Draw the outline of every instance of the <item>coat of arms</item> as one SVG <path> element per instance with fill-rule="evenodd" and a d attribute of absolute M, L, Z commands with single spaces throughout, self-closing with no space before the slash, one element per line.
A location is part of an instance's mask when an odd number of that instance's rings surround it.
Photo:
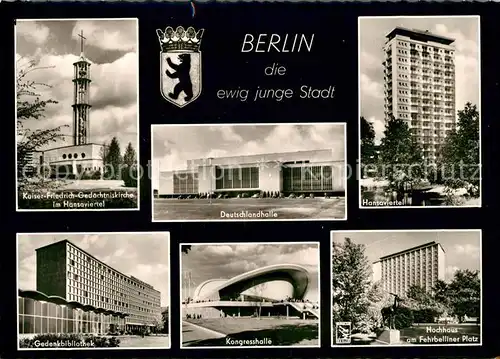
<path fill-rule="evenodd" d="M 192 27 L 185 29 L 181 26 L 177 27 L 175 30 L 169 26 L 164 31 L 160 29 L 156 30 L 161 47 L 161 93 L 166 100 L 179 107 L 183 107 L 198 98 L 201 92 L 201 55 L 200 46 L 204 28 L 197 31 Z"/>

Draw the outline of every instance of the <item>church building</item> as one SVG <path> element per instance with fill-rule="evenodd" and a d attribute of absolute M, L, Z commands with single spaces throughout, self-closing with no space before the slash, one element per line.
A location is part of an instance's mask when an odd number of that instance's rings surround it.
<path fill-rule="evenodd" d="M 79 58 L 73 65 L 74 69 L 73 84 L 73 102 L 72 106 L 73 118 L 72 144 L 43 151 L 37 153 L 39 157 L 40 166 L 47 169 L 50 166 L 52 177 L 57 176 L 76 175 L 86 172 L 99 172 L 102 174 L 104 169 L 103 158 L 104 148 L 103 144 L 90 143 L 90 112 L 91 106 L 90 101 L 91 69 L 91 64 L 86 58 L 84 54 L 84 39 L 83 32 L 79 35 L 81 39 L 81 53 Z"/>

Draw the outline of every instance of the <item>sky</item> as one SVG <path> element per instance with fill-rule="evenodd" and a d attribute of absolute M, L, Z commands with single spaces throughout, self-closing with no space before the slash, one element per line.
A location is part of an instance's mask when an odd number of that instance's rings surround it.
<path fill-rule="evenodd" d="M 456 270 L 461 269 L 480 270 L 480 233 L 477 231 L 453 231 L 449 232 L 441 231 L 422 231 L 408 232 L 386 232 L 382 231 L 378 232 L 371 231 L 363 232 L 332 232 L 332 241 L 337 242 L 343 242 L 346 237 L 350 238 L 355 244 L 365 244 L 365 254 L 371 263 L 375 262 L 381 257 L 433 241 L 440 243 L 445 251 L 445 280 L 451 280 Z"/>
<path fill-rule="evenodd" d="M 360 77 L 360 115 L 366 118 L 369 122 L 373 123 L 377 142 L 381 139 L 384 129 L 384 118 L 383 67 L 382 62 L 384 58 L 383 47 L 386 39 L 385 37 L 396 25 L 412 29 L 426 30 L 439 35 L 455 39 L 456 95 L 456 110 L 463 109 L 466 102 L 470 102 L 480 107 L 479 100 L 480 87 L 479 38 L 479 17 L 457 17 L 385 18 L 363 18 L 359 19 Z"/>
<path fill-rule="evenodd" d="M 90 100 L 92 107 L 90 114 L 90 143 L 109 143 L 112 137 L 117 136 L 123 152 L 129 141 L 137 149 L 138 114 L 137 93 L 138 62 L 137 45 L 137 21 L 133 19 L 127 20 L 77 20 L 49 21 L 17 20 L 16 31 L 16 67 L 18 72 L 26 69 L 30 61 L 35 61 L 38 69 L 29 73 L 25 79 L 50 86 L 38 86 L 37 90 L 42 100 L 53 99 L 59 103 L 46 105 L 45 118 L 38 120 L 27 120 L 24 127 L 32 129 L 46 129 L 64 125 L 70 126 L 62 129 L 62 133 L 70 135 L 73 129 L 72 107 L 73 97 L 73 64 L 80 55 L 80 39 L 77 35 L 82 31 L 85 38 L 85 56 L 91 63 L 91 83 Z M 72 144 L 72 138 L 68 136 L 49 147 L 67 146 Z"/>
<path fill-rule="evenodd" d="M 313 150 L 330 149 L 339 154 L 340 159 L 344 157 L 344 124 L 316 124 L 298 125 L 294 124 L 266 125 L 258 125 L 234 125 L 194 126 L 179 125 L 153 126 L 152 140 L 153 144 L 153 165 L 152 178 L 154 188 L 158 188 L 158 171 L 168 171 L 186 169 L 187 161 L 193 159 L 228 156 L 246 155 Z"/>
<path fill-rule="evenodd" d="M 145 233 L 69 234 L 64 233 L 54 234 L 19 235 L 18 246 L 18 288 L 36 290 L 36 249 L 40 247 L 66 239 L 108 265 L 128 276 L 133 276 L 151 285 L 157 290 L 161 292 L 161 307 L 169 307 L 169 290 L 170 286 L 169 279 L 169 232 L 161 233 Z"/>
<path fill-rule="evenodd" d="M 186 254 L 181 254 L 182 273 L 190 272 L 193 283 L 191 291 L 206 280 L 213 279 L 229 279 L 233 277 L 255 269 L 274 264 L 292 264 L 301 265 L 309 271 L 311 277 L 310 288 L 305 298 L 314 302 L 319 301 L 318 283 L 319 277 L 319 248 L 318 244 L 293 243 L 295 244 L 231 244 L 209 245 L 192 245 L 191 250 Z M 183 297 L 187 297 L 189 292 L 188 283 L 182 283 L 183 289 Z"/>

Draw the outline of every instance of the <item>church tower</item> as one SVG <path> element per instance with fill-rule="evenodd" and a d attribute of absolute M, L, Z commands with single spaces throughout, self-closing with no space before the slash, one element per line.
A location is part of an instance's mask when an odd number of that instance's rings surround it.
<path fill-rule="evenodd" d="M 78 36 L 80 37 L 81 55 L 77 62 L 73 63 L 74 69 L 74 76 L 73 80 L 74 88 L 73 115 L 73 137 L 75 146 L 88 144 L 90 129 L 89 115 L 91 106 L 90 103 L 90 93 L 89 95 L 91 81 L 90 76 L 90 69 L 91 63 L 84 57 L 84 41 L 83 30 Z"/>

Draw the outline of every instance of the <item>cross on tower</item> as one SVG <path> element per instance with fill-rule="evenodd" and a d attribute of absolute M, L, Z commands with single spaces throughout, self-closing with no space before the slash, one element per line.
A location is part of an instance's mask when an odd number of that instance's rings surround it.
<path fill-rule="evenodd" d="M 84 49 L 84 40 L 86 40 L 86 37 L 83 36 L 83 30 L 81 30 L 81 33 L 77 35 L 81 38 L 80 42 L 81 40 L 81 52 L 83 55 Z"/>

